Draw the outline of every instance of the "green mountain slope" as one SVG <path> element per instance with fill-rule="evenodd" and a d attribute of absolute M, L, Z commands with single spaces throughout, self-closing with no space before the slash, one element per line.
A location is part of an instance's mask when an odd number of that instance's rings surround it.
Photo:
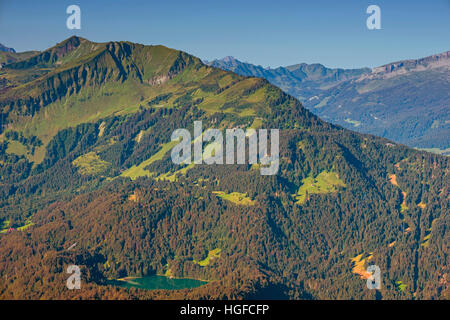
<path fill-rule="evenodd" d="M 0 65 L 4 65 L 28 58 L 38 53 L 38 51 L 30 51 L 17 53 L 0 51 Z"/>
<path fill-rule="evenodd" d="M 293 98 L 263 79 L 242 76 L 208 66 L 189 54 L 161 46 L 146 46 L 127 42 L 93 43 L 81 38 L 71 38 L 31 58 L 3 67 L 0 76 L 11 84 L 0 95 L 2 130 L 0 146 L 0 254 L 0 298 L 89 298 L 93 299 L 132 298 L 258 298 L 325 299 L 344 298 L 367 299 L 404 299 L 445 298 L 449 294 L 446 281 L 449 211 L 448 158 L 410 149 L 381 138 L 353 132 L 320 120 Z M 175 165 L 170 157 L 172 131 L 179 128 L 193 129 L 193 122 L 201 120 L 204 128 L 280 128 L 280 167 L 277 175 L 262 176 L 257 165 Z M 206 285 L 194 289 L 149 291 L 114 287 L 108 279 L 155 274 L 209 280 Z M 383 277 L 381 291 L 368 290 L 362 277 L 369 262 L 380 266 Z M 65 267 L 75 263 L 82 268 L 82 290 L 67 290 Z M 36 76 L 33 80 L 23 77 L 28 71 Z"/>

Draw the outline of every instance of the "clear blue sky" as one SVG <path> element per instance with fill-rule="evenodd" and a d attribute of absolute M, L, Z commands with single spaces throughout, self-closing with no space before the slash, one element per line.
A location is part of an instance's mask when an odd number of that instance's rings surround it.
<path fill-rule="evenodd" d="M 240 0 L 205 1 L 137 0 L 87 0 L 81 1 L 51 0 L 0 0 L 0 42 L 19 51 L 35 49 L 42 50 L 74 34 L 99 42 L 115 40 L 126 40 L 146 44 L 161 44 L 185 51 L 207 60 L 231 55 L 241 60 L 265 66 L 276 67 L 304 62 L 309 63 L 318 62 L 331 67 L 372 67 L 403 59 L 421 57 L 450 50 L 450 0 L 409 1 L 399 0 L 380 1 L 348 0 L 313 0 L 309 1 L 291 0 Z M 72 3 L 80 6 L 82 15 L 81 30 L 67 30 L 66 25 L 66 7 Z M 366 25 L 366 9 L 371 3 L 381 7 L 382 30 L 367 30 Z"/>

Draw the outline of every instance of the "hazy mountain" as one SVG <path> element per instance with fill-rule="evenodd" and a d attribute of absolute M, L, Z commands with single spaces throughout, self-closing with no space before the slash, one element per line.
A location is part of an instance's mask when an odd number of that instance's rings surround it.
<path fill-rule="evenodd" d="M 450 51 L 442 54 L 436 55 L 421 59 L 401 61 L 373 69 L 371 73 L 341 84 L 319 94 L 319 99 L 310 100 L 305 103 L 311 110 L 326 120 L 363 132 L 379 135 L 413 147 L 446 149 L 450 155 Z"/>
<path fill-rule="evenodd" d="M 5 52 L 16 53 L 16 52 L 13 48 L 9 48 L 0 43 L 0 50 L 1 52 Z"/>
<path fill-rule="evenodd" d="M 2 67 L 6 64 L 12 63 L 21 60 L 26 59 L 38 53 L 38 51 L 30 51 L 17 53 L 5 52 L 1 52 L 0 50 L 0 67 Z"/>
<path fill-rule="evenodd" d="M 268 81 L 300 99 L 306 99 L 322 91 L 321 90 L 337 84 L 345 80 L 351 79 L 370 72 L 369 68 L 357 69 L 331 69 L 319 64 L 300 64 L 284 67 L 279 67 L 274 69 L 270 68 L 265 68 L 240 61 L 229 56 L 222 59 L 209 62 L 206 64 L 226 70 L 235 72 L 241 75 L 248 76 L 254 76 L 267 79 Z"/>
<path fill-rule="evenodd" d="M 25 59 L 5 65 L 1 70 L 0 111 L 0 298 L 45 299 L 191 298 L 196 299 L 278 298 L 305 299 L 443 299 L 449 296 L 448 282 L 449 196 L 449 158 L 411 149 L 374 136 L 354 132 L 325 122 L 304 108 L 299 101 L 263 79 L 243 76 L 206 65 L 194 56 L 162 46 L 148 46 L 127 42 L 96 43 L 77 37 L 71 37 L 49 49 Z M 170 139 L 175 129 L 186 128 L 192 133 L 194 121 L 202 121 L 203 129 L 252 128 L 280 129 L 278 174 L 270 176 L 260 175 L 261 164 L 213 165 L 202 164 L 176 165 L 171 161 L 171 149 L 177 144 Z M 182 290 L 130 290 L 113 286 L 110 280 L 130 276 L 156 275 L 209 280 L 204 286 Z M 367 290 L 365 269 L 370 263 L 379 266 L 382 272 L 381 290 Z M 82 273 L 82 290 L 66 289 L 67 265 L 79 265 Z M 316 68 L 292 67 L 293 71 L 312 77 L 318 72 Z"/>
<path fill-rule="evenodd" d="M 1 44 L 0 45 L 0 68 L 4 66 L 3 65 L 21 60 L 28 58 L 38 53 L 37 51 L 30 51 L 18 53 L 12 48 L 8 48 Z"/>
<path fill-rule="evenodd" d="M 302 64 L 285 68 L 267 69 L 240 62 L 235 59 L 227 58 L 228 64 L 225 59 L 213 61 L 212 65 L 244 75 L 262 77 L 301 100 L 308 109 L 326 120 L 357 131 L 379 135 L 413 147 L 446 149 L 450 153 L 450 97 L 449 52 L 420 59 L 400 61 L 372 69 L 357 69 L 353 70 L 329 69 L 321 65 L 310 65 Z"/>

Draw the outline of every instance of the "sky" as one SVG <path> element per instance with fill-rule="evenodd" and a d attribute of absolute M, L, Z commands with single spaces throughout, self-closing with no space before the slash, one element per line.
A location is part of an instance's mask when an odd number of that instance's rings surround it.
<path fill-rule="evenodd" d="M 272 68 L 300 63 L 321 63 L 326 66 L 346 68 L 373 67 L 400 60 L 418 58 L 450 50 L 450 0 L 409 1 L 399 0 L 380 1 L 350 0 L 313 0 L 309 1 L 293 0 L 228 0 L 224 1 L 178 0 L 140 0 L 86 0 L 82 1 L 66 0 L 0 0 L 0 43 L 19 51 L 34 50 L 43 50 L 73 35 L 80 36 L 96 42 L 125 40 L 145 44 L 160 44 L 187 52 L 205 60 L 233 56 L 240 60 Z M 81 8 L 81 30 L 69 30 L 66 26 L 67 15 L 66 8 L 73 3 Z M 373 4 L 381 8 L 381 30 L 368 30 L 366 20 L 371 15 L 366 13 L 367 7 Z"/>

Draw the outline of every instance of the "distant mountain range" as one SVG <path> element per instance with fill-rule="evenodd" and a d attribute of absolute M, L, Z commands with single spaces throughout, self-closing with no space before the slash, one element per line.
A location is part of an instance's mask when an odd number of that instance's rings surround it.
<path fill-rule="evenodd" d="M 9 52 L 13 53 L 17 52 L 12 48 L 9 48 L 0 43 L 0 51 L 5 52 Z"/>
<path fill-rule="evenodd" d="M 328 68 L 320 64 L 309 64 L 303 63 L 284 67 L 280 67 L 273 69 L 254 65 L 250 63 L 242 62 L 233 57 L 229 56 L 219 60 L 214 60 L 206 63 L 211 66 L 217 67 L 228 71 L 232 71 L 241 75 L 248 76 L 254 76 L 267 79 L 268 81 L 294 96 L 302 100 L 307 99 L 336 84 L 347 80 L 352 79 L 371 72 L 370 68 L 352 69 L 334 69 Z"/>
<path fill-rule="evenodd" d="M 30 51 L 18 53 L 13 48 L 9 48 L 0 43 L 0 68 L 4 65 L 10 63 L 23 59 L 30 57 L 35 54 L 39 52 L 35 51 Z"/>
<path fill-rule="evenodd" d="M 385 137 L 412 147 L 425 148 L 431 151 L 450 154 L 450 51 L 420 59 L 406 60 L 392 63 L 372 69 L 367 68 L 357 69 L 331 69 L 319 64 L 302 64 L 272 69 L 241 62 L 233 57 L 229 57 L 208 62 L 209 65 L 235 72 L 242 75 L 261 77 L 301 100 L 305 107 L 326 120 L 360 132 L 369 133 Z"/>

